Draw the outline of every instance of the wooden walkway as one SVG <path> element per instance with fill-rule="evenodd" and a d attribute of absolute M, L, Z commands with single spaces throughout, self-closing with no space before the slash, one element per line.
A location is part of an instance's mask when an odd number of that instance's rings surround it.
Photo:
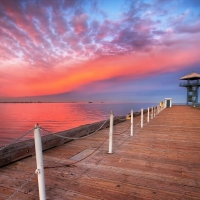
<path fill-rule="evenodd" d="M 84 160 L 70 167 L 65 167 L 45 169 L 46 193 L 48 200 L 65 200 L 69 199 L 92 200 L 97 199 L 120 200 L 128 200 L 139 199 L 152 200 L 156 199 L 163 200 L 178 199 L 182 200 L 187 199 L 200 199 L 200 110 L 194 108 L 183 106 L 174 106 L 164 110 L 141 129 L 139 126 L 134 127 L 134 136 L 130 138 L 130 130 L 123 132 L 130 125 L 130 119 L 114 126 L 114 133 L 119 135 L 114 135 L 113 154 L 108 154 L 108 140 L 103 144 L 101 148 L 92 155 Z M 65 144 L 59 147 L 53 148 L 44 152 L 44 166 L 54 166 L 68 164 L 80 159 L 89 154 L 98 147 L 99 147 L 108 135 L 109 128 L 102 130 L 88 138 L 73 141 Z M 32 156 L 1 168 L 0 169 L 0 200 L 5 199 L 11 195 L 16 190 L 33 174 L 36 168 L 35 156 Z M 35 175 L 29 183 L 18 193 L 12 198 L 16 200 L 28 200 L 39 199 L 38 192 L 37 176 Z M 136 125 L 139 121 L 140 117 L 135 117 L 134 122 Z"/>

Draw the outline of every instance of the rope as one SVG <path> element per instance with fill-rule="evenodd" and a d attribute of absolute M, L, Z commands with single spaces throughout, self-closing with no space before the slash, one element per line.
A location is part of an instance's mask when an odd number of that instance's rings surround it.
<path fill-rule="evenodd" d="M 101 145 L 91 153 L 87 156 L 80 160 L 72 163 L 70 164 L 64 165 L 60 165 L 49 167 L 44 167 L 44 169 L 56 168 L 65 167 L 69 167 L 75 164 L 84 160 L 93 154 L 99 149 L 101 148 L 104 143 L 105 143 L 109 136 L 107 136 Z M 93 133 L 87 136 L 79 138 L 75 138 L 60 136 L 62 137 L 72 139 L 80 139 L 85 138 L 92 135 L 101 129 L 103 126 L 108 120 L 108 118 L 101 126 L 100 128 L 99 128 Z M 46 130 L 42 128 L 42 130 L 43 130 L 47 131 Z M 54 133 L 53 135 L 55 135 Z M 57 134 L 56 136 L 58 136 Z"/>
<path fill-rule="evenodd" d="M 44 167 L 44 169 L 56 168 L 65 167 L 69 167 L 84 160 L 89 157 L 102 147 L 104 143 L 105 143 L 109 136 L 107 136 L 101 145 L 91 153 L 85 157 L 78 161 L 76 161 L 70 164 L 65 165 L 61 165 L 49 167 Z"/>
<path fill-rule="evenodd" d="M 135 126 L 135 127 L 139 125 L 141 123 L 141 119 Z"/>
<path fill-rule="evenodd" d="M 29 179 L 24 182 L 11 196 L 6 199 L 9 200 L 13 198 L 24 186 L 30 182 L 34 175 L 36 175 L 35 171 L 29 178 Z"/>
<path fill-rule="evenodd" d="M 120 119 L 120 116 L 116 116 L 113 112 L 114 117 L 120 121 L 125 121 L 126 119 L 126 117 L 122 119 Z"/>
<path fill-rule="evenodd" d="M 122 132 L 117 134 L 112 134 L 115 135 L 120 135 L 127 131 L 131 126 L 133 124 L 130 124 L 127 129 Z"/>
<path fill-rule="evenodd" d="M 109 137 L 110 136 L 107 136 L 100 146 L 91 153 L 85 157 L 80 160 L 74 162 L 69 164 L 62 165 L 52 166 L 47 166 L 43 168 L 45 169 L 49 169 L 58 168 L 65 167 L 69 167 L 82 161 L 94 154 L 94 153 L 100 149 Z M 130 124 L 127 129 L 122 132 L 118 134 L 112 134 L 115 135 L 120 135 L 127 131 L 131 126 L 133 124 Z M 60 136 L 62 137 L 72 139 L 78 139 L 80 138 L 75 138 Z M 103 124 L 98 130 L 105 124 L 107 120 L 103 123 Z M 42 128 L 42 129 L 46 131 L 46 130 Z M 137 126 L 140 122 L 136 125 Z M 88 135 L 91 136 L 91 135 L 92 134 Z M 89 136 L 84 136 L 87 137 Z M 96 130 L 95 132 L 97 132 Z"/>
<path fill-rule="evenodd" d="M 121 121 L 126 121 L 126 118 L 122 119 L 121 120 L 118 116 L 118 120 Z"/>
<path fill-rule="evenodd" d="M 92 155 L 101 148 L 106 141 L 109 137 L 110 136 L 107 136 L 100 146 L 91 153 L 85 157 L 78 161 L 72 162 L 74 163 L 64 165 L 60 165 L 49 167 L 48 166 L 43 168 L 45 169 L 58 168 L 65 167 L 69 167 L 84 160 Z M 108 118 L 101 126 L 101 127 L 97 129 L 94 133 L 91 134 L 80 138 L 76 138 L 68 137 L 57 135 L 55 136 L 71 139 L 79 139 L 86 138 L 92 135 L 101 129 L 103 126 L 108 120 Z M 123 132 L 127 131 L 130 127 L 131 125 L 129 125 L 129 126 L 126 130 L 119 134 L 125 133 Z M 46 129 L 42 128 L 41 128 L 42 130 L 47 131 Z M 48 132 L 50 133 L 49 130 Z M 113 134 L 116 135 L 118 134 Z M 54 133 L 53 135 L 55 135 Z"/>
<path fill-rule="evenodd" d="M 74 140 L 86 138 L 94 134 L 100 130 L 105 124 L 108 120 L 109 119 L 105 120 L 105 122 L 94 132 L 88 135 L 81 137 L 67 137 L 55 134 L 49 131 L 42 127 L 40 127 L 40 129 L 45 131 L 50 134 L 58 137 L 69 139 L 73 139 Z"/>
<path fill-rule="evenodd" d="M 6 145 L 0 148 L 0 151 L 4 149 L 10 145 L 14 143 L 28 134 L 35 129 L 33 127 L 32 129 L 28 131 L 24 134 L 18 138 Z"/>
<path fill-rule="evenodd" d="M 118 118 L 120 116 L 113 114 L 115 113 L 112 113 L 114 116 Z"/>

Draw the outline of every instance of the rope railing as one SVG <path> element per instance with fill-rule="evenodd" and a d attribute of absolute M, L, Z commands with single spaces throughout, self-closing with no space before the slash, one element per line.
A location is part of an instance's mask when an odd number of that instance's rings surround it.
<path fill-rule="evenodd" d="M 34 172 L 21 186 L 10 196 L 6 199 L 9 200 L 13 198 L 17 193 L 19 193 L 22 188 L 30 182 L 32 178 L 36 175 L 36 172 Z"/>
<path fill-rule="evenodd" d="M 69 167 L 82 161 L 94 154 L 94 153 L 100 149 L 109 137 L 108 135 L 103 142 L 98 146 L 100 147 L 97 147 L 94 151 L 83 158 L 79 160 L 69 164 L 60 165 L 52 166 L 47 166 L 43 168 L 45 169 L 59 168 L 64 167 Z M 120 135 L 124 133 L 130 128 L 131 124 L 125 129 L 125 130 L 120 133 L 116 134 L 112 134 L 115 135 Z M 95 133 L 102 128 L 104 124 L 109 120 L 107 119 L 102 125 L 102 126 L 93 133 L 94 134 Z M 83 137 L 79 138 L 75 138 L 78 139 L 82 139 Z M 90 137 L 92 134 L 89 135 Z M 42 130 L 44 130 L 43 127 Z M 87 137 L 89 136 L 84 136 Z M 72 139 L 71 137 L 70 139 Z"/>
<path fill-rule="evenodd" d="M 83 139 L 89 137 L 97 132 L 105 125 L 108 120 L 107 118 L 104 122 L 97 130 L 90 134 L 85 136 L 79 137 L 68 137 L 60 135 L 53 133 L 50 131 L 49 131 L 46 129 L 42 127 L 39 128 L 44 131 L 45 131 L 50 134 L 55 136 L 67 139 L 75 140 L 79 139 Z"/>
<path fill-rule="evenodd" d="M 120 116 L 114 113 L 112 112 L 114 111 L 110 111 L 113 113 L 114 117 L 120 117 Z"/>
<path fill-rule="evenodd" d="M 97 148 L 91 153 L 85 157 L 80 160 L 76 161 L 72 163 L 63 165 L 51 166 L 44 167 L 44 169 L 60 168 L 63 167 L 69 167 L 84 160 L 92 155 L 101 148 L 108 138 L 108 135 L 105 139 L 98 148 Z"/>
<path fill-rule="evenodd" d="M 55 136 L 67 139 L 71 139 L 74 140 L 86 138 L 94 134 L 100 130 L 105 124 L 108 120 L 108 118 L 98 129 L 91 134 L 81 137 L 68 137 L 53 133 L 42 127 L 40 127 L 40 129 L 52 135 L 56 135 Z M 0 148 L 0 151 L 5 149 L 6 148 L 10 145 L 16 142 L 28 134 L 35 129 L 33 127 L 32 129 L 28 131 L 18 138 L 6 145 Z M 150 114 L 149 112 L 149 119 L 151 115 L 151 119 L 153 114 L 154 115 L 155 113 L 155 107 L 152 107 L 151 110 L 152 111 L 153 109 L 154 113 L 152 113 Z M 113 114 L 116 118 L 116 119 L 120 121 L 123 121 L 127 118 L 121 119 L 120 118 L 120 117 Z M 141 122 L 141 120 L 135 125 L 133 125 L 134 127 L 138 126 Z M 164 108 L 164 106 L 162 106 L 160 110 L 162 111 Z M 148 120 L 146 119 L 144 120 L 142 121 L 145 122 Z"/>
<path fill-rule="evenodd" d="M 109 137 L 110 136 L 107 136 L 104 141 L 100 144 L 98 148 L 97 148 L 91 153 L 80 160 L 74 162 L 69 164 L 60 165 L 54 166 L 48 166 L 44 167 L 44 169 L 57 168 L 65 167 L 69 167 L 84 160 L 92 155 L 101 148 L 106 141 Z M 100 130 L 108 120 L 108 118 L 96 131 L 89 135 L 77 138 L 76 138 L 61 136 L 68 139 L 79 139 L 86 138 L 94 134 Z M 127 131 L 130 127 L 132 125 L 129 125 L 127 129 L 126 129 L 121 133 L 119 134 L 122 134 Z M 39 127 L 42 129 L 40 130 L 45 130 L 46 132 L 46 129 Z M 116 135 L 120 135 L 118 134 L 113 134 Z"/>
<path fill-rule="evenodd" d="M 116 115 L 113 113 L 114 117 L 119 120 L 122 121 L 126 120 L 126 116 L 124 119 L 120 119 L 120 116 Z M 111 112 L 112 112 L 112 111 L 111 110 Z"/>
<path fill-rule="evenodd" d="M 126 118 L 122 119 L 118 118 L 116 119 L 122 122 L 126 120 Z"/>
<path fill-rule="evenodd" d="M 85 157 L 78 161 L 76 161 L 72 163 L 63 165 L 51 166 L 44 167 L 44 169 L 56 168 L 65 167 L 69 167 L 84 160 L 92 155 L 98 150 L 101 148 L 108 138 L 109 137 L 108 135 L 105 139 L 98 148 L 97 148 L 91 153 Z M 108 118 L 98 129 L 91 134 L 89 135 L 77 138 L 67 137 L 61 136 L 68 139 L 79 139 L 86 138 L 94 134 L 100 130 L 108 120 Z M 46 130 L 44 129 L 42 128 L 42 130 Z"/>
<path fill-rule="evenodd" d="M 116 133 L 112 135 L 121 135 L 127 131 L 128 130 L 129 130 L 132 124 L 131 124 L 129 125 L 128 125 L 127 129 L 126 129 L 120 133 Z"/>
<path fill-rule="evenodd" d="M 32 128 L 32 129 L 28 131 L 18 138 L 14 140 L 8 144 L 0 148 L 0 151 L 3 150 L 12 144 L 13 144 L 19 140 L 24 137 L 28 134 L 34 130 L 34 128 Z"/>
<path fill-rule="evenodd" d="M 139 120 L 139 122 L 135 125 L 133 126 L 136 127 L 141 123 L 141 120 Z"/>

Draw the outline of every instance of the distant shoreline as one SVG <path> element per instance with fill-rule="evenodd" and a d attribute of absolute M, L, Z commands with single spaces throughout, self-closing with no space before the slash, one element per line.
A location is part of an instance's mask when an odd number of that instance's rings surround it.
<path fill-rule="evenodd" d="M 21 103 L 26 103 L 24 104 L 28 103 L 30 104 L 33 103 L 79 103 L 77 102 L 41 102 L 37 101 L 39 102 L 0 102 L 1 103 L 18 103 L 16 104 Z"/>
<path fill-rule="evenodd" d="M 35 101 L 31 102 L 25 101 L 19 101 L 15 102 L 17 101 L 9 102 L 3 101 L 1 102 L 0 103 L 0 104 L 4 104 L 5 102 L 5 104 L 12 103 L 18 104 L 22 103 L 25 104 L 40 103 L 81 103 L 88 104 L 95 103 L 93 104 L 98 103 L 102 104 L 106 103 L 105 104 L 109 103 L 110 105 L 110 103 L 113 104 L 113 103 L 115 104 L 119 104 L 123 103 L 121 104 L 125 103 L 130 104 L 134 102 L 101 102 L 102 101 L 98 102 L 45 102 Z M 133 103 L 135 104 L 139 104 L 143 103 L 144 104 L 150 104 L 148 103 L 156 104 L 153 102 L 135 102 Z M 182 102 L 180 103 L 173 103 L 173 105 L 185 105 L 187 104 Z"/>

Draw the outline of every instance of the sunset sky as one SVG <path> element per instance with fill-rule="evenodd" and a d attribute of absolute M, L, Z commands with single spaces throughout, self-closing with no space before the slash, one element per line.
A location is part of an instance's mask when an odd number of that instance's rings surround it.
<path fill-rule="evenodd" d="M 0 0 L 0 101 L 30 100 L 37 101 L 66 101 L 125 102 L 158 102 L 167 97 L 172 97 L 174 102 L 186 102 L 186 89 L 179 87 L 179 78 L 192 72 L 200 73 L 200 0 Z"/>

